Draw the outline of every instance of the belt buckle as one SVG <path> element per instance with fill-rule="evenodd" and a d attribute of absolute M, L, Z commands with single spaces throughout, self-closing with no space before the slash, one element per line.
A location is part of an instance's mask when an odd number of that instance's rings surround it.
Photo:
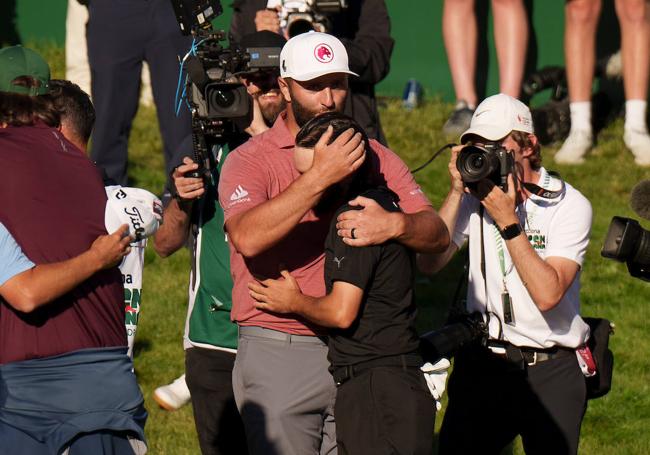
<path fill-rule="evenodd" d="M 531 362 L 527 362 L 528 367 L 529 366 L 535 366 L 538 360 L 538 355 L 537 351 L 533 351 L 533 361 Z"/>

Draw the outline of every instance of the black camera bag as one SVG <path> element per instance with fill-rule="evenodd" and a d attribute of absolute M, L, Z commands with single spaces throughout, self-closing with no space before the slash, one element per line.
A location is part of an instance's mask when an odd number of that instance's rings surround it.
<path fill-rule="evenodd" d="M 601 318 L 584 317 L 584 321 L 589 325 L 591 333 L 590 337 L 587 343 L 592 353 L 596 365 L 597 373 L 591 377 L 586 377 L 587 395 L 587 399 L 593 399 L 601 397 L 607 394 L 611 390 L 614 362 L 613 352 L 608 348 L 610 334 L 612 333 L 612 327 L 609 320 Z"/>

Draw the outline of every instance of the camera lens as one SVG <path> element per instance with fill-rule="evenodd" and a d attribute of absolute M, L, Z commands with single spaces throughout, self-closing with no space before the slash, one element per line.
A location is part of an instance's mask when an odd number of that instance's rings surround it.
<path fill-rule="evenodd" d="M 471 169 L 474 169 L 479 170 L 483 168 L 485 161 L 485 160 L 482 154 L 475 154 L 477 155 L 472 155 L 468 160 L 468 164 Z"/>
<path fill-rule="evenodd" d="M 473 183 L 489 177 L 499 168 L 499 158 L 492 152 L 480 147 L 470 145 L 463 148 L 458 157 L 457 164 L 457 168 L 461 175 L 462 180 L 467 183 Z"/>
<path fill-rule="evenodd" d="M 288 27 L 288 35 L 290 38 L 307 32 L 314 31 L 314 27 L 311 21 L 304 19 L 297 19 L 291 23 Z"/>
<path fill-rule="evenodd" d="M 233 105 L 235 99 L 235 95 L 232 90 L 224 90 L 216 89 L 212 90 L 209 96 L 209 102 L 211 105 L 218 106 L 221 108 L 227 108 Z"/>

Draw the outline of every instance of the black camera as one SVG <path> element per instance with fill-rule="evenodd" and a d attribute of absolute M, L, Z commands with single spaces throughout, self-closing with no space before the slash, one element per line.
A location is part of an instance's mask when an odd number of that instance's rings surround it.
<path fill-rule="evenodd" d="M 331 23 L 329 16 L 340 12 L 348 8 L 348 4 L 347 0 L 285 0 L 282 4 L 282 8 L 280 12 L 280 24 L 282 28 L 286 30 L 289 38 L 310 31 L 314 31 L 326 33 L 331 31 Z"/>
<path fill-rule="evenodd" d="M 566 81 L 566 73 L 564 68 L 556 66 L 547 66 L 529 75 L 523 83 L 522 88 L 523 95 L 528 99 L 532 98 L 535 94 L 539 93 L 547 89 L 551 89 L 551 99 L 558 101 L 564 99 L 568 93 L 568 89 Z"/>
<path fill-rule="evenodd" d="M 449 323 L 440 329 L 426 333 L 420 337 L 420 352 L 426 362 L 434 363 L 441 358 L 450 358 L 460 349 L 466 346 L 473 344 L 485 345 L 488 338 L 488 328 L 480 312 L 463 313 L 451 319 Z"/>
<path fill-rule="evenodd" d="M 508 191 L 507 179 L 514 169 L 514 156 L 498 143 L 489 143 L 481 146 L 477 145 L 467 145 L 459 153 L 456 165 L 458 170 L 465 185 L 471 188 L 479 181 L 485 179 L 491 180 L 496 185 L 500 187 L 504 192 Z"/>
<path fill-rule="evenodd" d="M 614 216 L 610 224 L 601 252 L 603 257 L 626 263 L 631 276 L 650 282 L 650 232 L 641 227 L 637 221 L 629 218 Z"/>
<path fill-rule="evenodd" d="M 192 177 L 209 177 L 210 169 L 208 152 L 219 140 L 243 130 L 251 123 L 253 114 L 253 101 L 245 87 L 238 79 L 237 75 L 265 69 L 279 69 L 280 47 L 240 49 L 235 47 L 225 48 L 220 43 L 226 39 L 225 31 L 213 31 L 211 21 L 223 12 L 220 0 L 171 0 L 182 33 L 194 36 L 194 43 L 184 62 L 184 67 L 188 76 L 186 86 L 188 104 L 192 114 L 192 125 L 195 162 L 200 165 Z"/>
<path fill-rule="evenodd" d="M 636 220 L 618 216 L 613 216 L 601 252 L 603 257 L 626 263 L 631 276 L 650 282 L 650 232 L 641 227 Z M 637 215 L 650 221 L 650 180 L 642 180 L 635 185 L 631 191 L 630 198 L 630 205 Z"/>

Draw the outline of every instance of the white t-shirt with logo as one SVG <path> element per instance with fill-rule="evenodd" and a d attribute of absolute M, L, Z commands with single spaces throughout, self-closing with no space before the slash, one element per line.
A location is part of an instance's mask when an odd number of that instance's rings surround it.
<path fill-rule="evenodd" d="M 490 339 L 498 339 L 501 330 L 501 339 L 516 345 L 537 348 L 550 348 L 557 345 L 572 348 L 580 346 L 589 338 L 589 328 L 579 316 L 580 302 L 580 270 L 557 307 L 545 312 L 538 309 L 523 284 L 513 264 L 505 244 L 486 210 L 483 216 L 483 227 L 488 300 L 486 305 L 485 292 L 486 288 L 481 269 L 481 237 L 479 207 L 480 203 L 475 197 L 465 194 L 463 198 L 452 241 L 460 248 L 469 237 L 470 266 L 467 299 L 467 311 L 490 312 L 489 325 Z M 520 222 L 530 243 L 541 258 L 560 257 L 570 259 L 582 267 L 589 240 L 592 218 L 592 210 L 589 202 L 579 191 L 566 183 L 564 192 L 556 200 L 532 196 L 517 207 Z M 505 324 L 502 297 L 504 290 L 504 277 L 499 258 L 499 250 L 503 250 L 505 277 L 505 284 L 512 303 L 514 325 Z M 541 167 L 538 185 L 545 189 L 554 190 L 561 188 L 562 182 Z"/>
<path fill-rule="evenodd" d="M 124 288 L 125 318 L 125 326 L 127 334 L 128 344 L 128 354 L 132 359 L 133 353 L 134 342 L 136 334 L 140 309 L 142 286 L 142 279 L 144 263 L 144 253 L 147 242 L 146 238 L 139 241 L 131 243 L 131 252 L 123 258 L 123 260 L 119 266 L 122 276 Z M 108 196 L 121 186 L 116 185 L 105 187 Z"/>

